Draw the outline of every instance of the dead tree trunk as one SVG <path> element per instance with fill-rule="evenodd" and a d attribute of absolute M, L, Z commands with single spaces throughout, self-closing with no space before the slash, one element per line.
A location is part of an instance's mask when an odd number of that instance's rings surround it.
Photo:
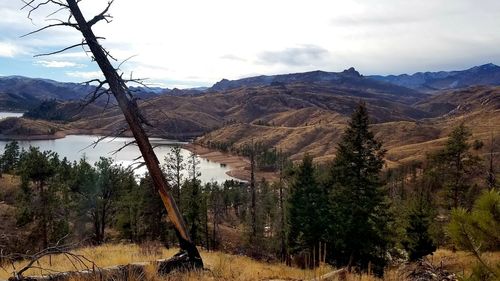
<path fill-rule="evenodd" d="M 153 182 L 155 188 L 159 194 L 167 210 L 169 219 L 173 223 L 180 243 L 180 247 L 185 253 L 179 256 L 186 257 L 185 263 L 180 264 L 178 259 L 175 261 L 182 266 L 197 267 L 203 267 L 203 262 L 195 245 L 189 235 L 184 221 L 173 198 L 169 192 L 169 187 L 165 178 L 160 168 L 159 163 L 143 127 L 137 104 L 136 102 L 128 97 L 128 88 L 125 82 L 119 75 L 108 59 L 108 55 L 101 46 L 93 32 L 91 27 L 99 19 L 88 22 L 83 15 L 77 3 L 77 0 L 67 0 L 68 7 L 72 15 L 76 21 L 79 29 L 102 72 L 110 89 L 123 113 L 133 135 L 140 150 Z"/>

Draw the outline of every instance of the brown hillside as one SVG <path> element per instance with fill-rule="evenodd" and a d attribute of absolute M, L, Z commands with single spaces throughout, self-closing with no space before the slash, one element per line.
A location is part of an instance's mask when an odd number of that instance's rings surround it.
<path fill-rule="evenodd" d="M 403 120 L 415 120 L 429 116 L 427 112 L 412 107 L 411 103 L 418 99 L 414 96 L 406 97 L 401 93 L 391 92 L 385 93 L 368 88 L 362 89 L 358 88 L 354 89 L 349 88 L 344 85 L 337 86 L 326 83 L 294 83 L 286 85 L 243 87 L 215 93 L 208 93 L 201 95 L 163 95 L 139 102 L 144 114 L 153 126 L 150 130 L 156 136 L 179 138 L 187 138 L 196 137 L 226 125 L 235 123 L 260 124 L 288 127 L 292 128 L 316 124 L 320 125 L 333 123 L 344 124 L 348 117 L 359 101 L 363 100 L 370 104 L 370 111 L 376 123 Z M 95 106 L 80 114 L 80 119 L 67 124 L 68 132 L 87 133 L 111 133 L 121 130 L 126 125 L 121 113 L 116 106 L 111 106 L 105 110 L 97 110 Z M 66 108 L 58 106 L 58 111 L 67 112 L 74 111 L 74 105 L 66 102 Z M 420 99 L 427 96 L 421 94 Z"/>
<path fill-rule="evenodd" d="M 473 87 L 457 91 L 447 91 L 430 97 L 418 103 L 415 107 L 424 110 L 437 117 L 417 120 L 400 120 L 376 123 L 371 126 L 377 138 L 381 140 L 387 150 L 387 162 L 389 166 L 395 165 L 404 162 L 421 159 L 428 153 L 433 151 L 444 145 L 447 136 L 452 128 L 463 122 L 473 131 L 473 139 L 481 139 L 485 144 L 489 142 L 491 136 L 500 134 L 500 87 Z M 278 147 L 291 155 L 292 160 L 298 160 L 307 152 L 314 156 L 320 162 L 326 161 L 334 157 L 336 146 L 348 118 L 348 114 L 329 111 L 323 112 L 309 109 L 302 112 L 291 111 L 269 119 L 266 126 L 251 124 L 234 124 L 217 130 L 197 139 L 197 142 L 203 145 L 209 145 L 213 143 L 227 143 L 237 147 L 247 144 L 251 139 L 255 141 Z M 376 116 L 375 112 L 385 112 L 368 102 L 369 112 Z M 443 110 L 451 107 L 449 111 Z M 295 117 L 296 112 L 299 117 Z"/>
<path fill-rule="evenodd" d="M 392 165 L 425 157 L 425 153 L 432 151 L 443 144 L 447 135 L 453 127 L 463 122 L 472 129 L 475 138 L 488 142 L 492 132 L 499 134 L 500 87 L 473 87 L 460 90 L 446 91 L 430 96 L 422 95 L 417 103 L 411 104 L 416 98 L 406 99 L 393 92 L 387 93 L 374 92 L 368 88 L 364 90 L 332 86 L 332 84 L 312 83 L 293 83 L 295 84 L 251 87 L 242 87 L 221 92 L 198 95 L 164 95 L 139 102 L 144 114 L 154 127 L 148 129 L 156 136 L 176 138 L 187 138 L 198 137 L 197 142 L 206 146 L 221 143 L 237 148 L 247 143 L 252 139 L 270 146 L 277 147 L 290 154 L 293 160 L 299 160 L 306 152 L 316 157 L 317 161 L 324 162 L 334 157 L 337 142 L 340 138 L 352 112 L 360 100 L 366 101 L 373 123 L 372 128 L 378 139 L 382 140 L 387 151 L 388 164 Z M 37 120 L 5 120 L 0 123 L 0 131 L 4 134 L 40 134 L 62 129 L 65 133 L 82 133 L 103 134 L 119 131 L 126 126 L 120 111 L 114 106 L 104 111 L 92 107 L 92 114 L 83 113 L 81 119 L 63 125 Z"/>
<path fill-rule="evenodd" d="M 416 107 L 430 113 L 435 116 L 457 115 L 469 113 L 475 111 L 483 110 L 492 111 L 500 109 L 500 87 L 477 86 L 459 90 L 451 90 L 432 96 L 429 98 L 416 103 Z"/>

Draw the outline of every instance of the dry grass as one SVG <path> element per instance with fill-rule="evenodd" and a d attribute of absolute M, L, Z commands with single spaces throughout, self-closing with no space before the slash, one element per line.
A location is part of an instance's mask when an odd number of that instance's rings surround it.
<path fill-rule="evenodd" d="M 452 272 L 456 273 L 460 276 L 469 276 L 473 267 L 477 264 L 477 259 L 470 254 L 466 252 L 459 251 L 455 252 L 448 250 L 439 250 L 429 259 L 436 265 L 440 265 L 442 261 L 442 263 L 444 268 Z M 491 252 L 483 254 L 483 259 L 490 265 L 500 265 L 500 252 Z"/>
<path fill-rule="evenodd" d="M 205 252 L 201 252 L 206 267 L 210 271 L 198 272 L 194 272 L 187 274 L 169 276 L 166 280 L 251 280 L 282 279 L 308 279 L 325 274 L 333 269 L 328 266 L 324 266 L 316 270 L 304 270 L 288 267 L 282 264 L 272 263 L 263 263 L 244 256 L 238 256 L 226 254 L 219 252 Z M 176 253 L 177 249 L 163 249 L 157 253 L 146 251 L 138 245 L 132 244 L 108 244 L 103 246 L 82 248 L 74 251 L 75 253 L 80 254 L 91 260 L 99 267 L 105 267 L 117 265 L 122 265 L 137 262 L 152 261 L 172 256 Z M 55 255 L 51 259 L 45 258 L 40 261 L 39 267 L 46 268 L 56 271 L 70 271 L 75 270 L 74 266 L 62 255 Z M 0 280 L 5 279 L 11 276 L 12 267 L 8 267 L 8 271 L 0 269 Z M 24 274 L 25 276 L 42 274 L 41 270 L 30 269 Z M 19 262 L 14 265 L 18 270 L 24 266 L 27 262 Z M 150 267 L 147 271 L 154 272 L 154 268 Z M 85 269 L 80 266 L 79 269 Z"/>
<path fill-rule="evenodd" d="M 270 263 L 260 262 L 247 257 L 227 254 L 219 252 L 206 252 L 202 251 L 201 254 L 204 260 L 205 266 L 208 270 L 174 274 L 162 277 L 156 276 L 156 270 L 153 265 L 146 266 L 146 276 L 139 279 L 152 281 L 169 280 L 182 280 L 186 281 L 197 280 L 270 280 L 274 279 L 289 280 L 306 280 L 320 276 L 335 269 L 329 266 L 323 266 L 315 270 L 304 270 L 287 266 L 279 263 Z M 97 247 L 90 247 L 78 249 L 75 253 L 83 255 L 93 261 L 100 267 L 106 267 L 116 265 L 122 265 L 137 262 L 151 261 L 172 256 L 176 251 L 176 249 L 151 250 L 151 247 L 143 247 L 133 244 L 108 244 Z M 475 262 L 473 257 L 463 252 L 453 252 L 446 250 L 438 250 L 431 259 L 438 266 L 443 260 L 443 265 L 447 270 L 460 274 L 469 274 L 471 269 Z M 350 274 L 346 277 L 348 281 L 405 281 L 404 275 L 394 268 L 387 271 L 383 279 L 367 275 Z M 58 271 L 69 271 L 74 270 L 73 265 L 61 255 L 52 256 L 51 264 L 48 258 L 41 260 L 39 266 Z M 500 264 L 500 252 L 484 255 L 491 264 Z M 5 279 L 12 275 L 8 272 L 0 269 L 0 280 Z M 40 270 L 31 269 L 24 275 L 41 275 Z M 15 265 L 18 270 L 25 263 L 21 262 Z"/>
<path fill-rule="evenodd" d="M 15 202 L 15 198 L 20 185 L 20 181 L 19 177 L 7 174 L 2 174 L 0 178 L 0 204 L 10 204 Z"/>

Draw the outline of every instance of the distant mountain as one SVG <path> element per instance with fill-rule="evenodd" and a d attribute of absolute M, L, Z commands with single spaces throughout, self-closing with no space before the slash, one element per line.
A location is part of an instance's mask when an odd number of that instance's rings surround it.
<path fill-rule="evenodd" d="M 404 74 L 400 75 L 378 76 L 380 75 L 368 76 L 371 78 L 380 81 L 386 82 L 420 91 L 429 92 L 441 90 L 465 88 L 471 86 L 483 85 L 496 86 L 500 85 L 500 67 L 494 64 L 490 63 L 479 66 L 476 66 L 466 70 L 456 71 L 423 72 L 419 72 L 412 75 Z"/>
<path fill-rule="evenodd" d="M 0 92 L 21 96 L 30 96 L 39 100 L 49 99 L 66 100 L 78 99 L 83 97 L 94 89 L 94 86 L 75 83 L 65 83 L 47 79 L 30 78 L 19 76 L 8 76 L 6 77 L 0 77 Z"/>
<path fill-rule="evenodd" d="M 11 111 L 15 112 L 20 111 L 25 111 L 38 105 L 40 101 L 27 94 L 23 94 L 15 95 L 17 94 L 6 93 L 0 92 L 0 111 Z"/>
<path fill-rule="evenodd" d="M 268 76 L 264 75 L 239 79 L 237 80 L 231 80 L 223 79 L 212 86 L 212 87 L 207 90 L 211 92 L 224 91 L 239 88 L 244 86 L 249 87 L 264 86 L 286 84 L 301 82 L 305 83 L 322 82 L 333 82 L 337 83 L 342 82 L 343 79 L 350 78 L 358 79 L 362 77 L 353 67 L 349 69 L 339 73 L 320 71 L 320 70 L 309 72 L 301 73 L 285 74 Z"/>
<path fill-rule="evenodd" d="M 212 86 L 206 92 L 218 92 L 236 89 L 243 87 L 282 86 L 300 83 L 310 85 L 321 85 L 322 87 L 341 90 L 349 90 L 350 92 L 369 93 L 398 96 L 400 98 L 411 99 L 414 101 L 422 97 L 422 94 L 412 89 L 366 77 L 362 75 L 352 67 L 341 72 L 335 72 L 315 71 L 309 72 L 266 76 L 264 75 L 236 80 L 231 80 L 223 79 Z"/>
<path fill-rule="evenodd" d="M 466 88 L 437 90 L 431 95 L 422 92 L 418 83 L 409 84 L 413 89 L 374 77 L 364 77 L 353 68 L 337 73 L 319 71 L 271 76 L 260 76 L 231 81 L 222 80 L 206 91 L 191 89 L 186 90 L 174 89 L 163 92 L 159 89 L 147 100 L 141 99 L 138 103 L 144 116 L 154 126 L 147 128 L 150 135 L 178 139 L 188 139 L 198 137 L 197 142 L 210 147 L 227 148 L 236 148 L 246 146 L 249 140 L 280 148 L 294 160 L 300 160 L 306 152 L 320 161 L 330 161 L 335 154 L 337 142 L 340 138 L 349 118 L 359 101 L 364 101 L 367 105 L 374 133 L 381 140 L 388 151 L 386 159 L 390 167 L 406 161 L 420 160 L 427 153 L 443 145 L 451 128 L 463 122 L 471 128 L 476 138 L 485 141 L 493 127 L 500 128 L 500 86 L 466 86 L 471 83 L 492 83 L 497 65 L 483 65 L 464 71 L 421 74 L 426 80 L 419 85 L 441 85 L 446 88 L 450 80 L 457 81 L 453 86 Z M 0 121 L 0 134 L 12 136 L 61 131 L 65 133 L 107 134 L 118 131 L 127 125 L 119 108 L 113 107 L 104 111 L 101 105 L 95 104 L 76 115 L 78 104 L 74 101 L 63 101 L 39 106 L 30 111 L 36 120 L 12 118 Z M 15 101 L 20 104 L 27 99 L 25 95 L 18 94 Z M 0 94 L 0 104 L 4 96 L 12 98 L 12 94 Z"/>
<path fill-rule="evenodd" d="M 95 90 L 95 86 L 87 84 L 59 82 L 48 79 L 31 78 L 20 76 L 5 76 L 0 78 L 0 110 L 23 111 L 29 110 L 38 105 L 45 100 L 69 101 L 82 99 Z M 171 92 L 173 90 L 157 87 L 144 87 L 129 87 L 133 94 L 143 99 L 155 97 L 159 95 Z"/>
<path fill-rule="evenodd" d="M 150 97 L 163 94 L 168 93 L 172 90 L 171 89 L 158 87 L 146 87 L 140 86 L 142 87 L 137 87 L 131 86 L 133 87 L 129 87 L 130 91 L 134 94 L 143 97 L 145 96 Z"/>
<path fill-rule="evenodd" d="M 218 128 L 234 123 L 251 124 L 259 127 L 296 128 L 304 127 L 310 129 L 317 125 L 326 126 L 330 124 L 344 124 L 360 100 L 367 102 L 373 122 L 410 121 L 416 120 L 430 116 L 427 112 L 412 107 L 415 97 L 389 93 L 375 92 L 370 89 L 363 90 L 334 87 L 329 84 L 296 82 L 285 86 L 276 84 L 267 86 L 245 87 L 214 93 L 188 94 L 188 90 L 172 90 L 172 92 L 139 102 L 143 114 L 153 126 L 151 133 L 156 136 L 184 139 L 199 136 Z M 89 114 L 85 112 L 70 125 L 73 129 L 85 132 L 97 132 L 110 133 L 126 125 L 121 111 L 115 107 L 97 115 Z M 42 115 L 60 117 L 58 113 L 42 111 Z M 73 110 L 58 106 L 57 111 L 71 112 Z M 421 95 L 418 100 L 426 99 L 428 95 Z M 175 94 L 179 91 L 185 94 Z"/>

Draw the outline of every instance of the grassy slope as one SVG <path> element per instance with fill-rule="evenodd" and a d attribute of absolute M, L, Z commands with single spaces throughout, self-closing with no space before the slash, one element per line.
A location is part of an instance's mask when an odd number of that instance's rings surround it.
<path fill-rule="evenodd" d="M 500 87 L 489 87 L 483 86 L 445 92 L 426 98 L 411 106 L 397 101 L 393 101 L 394 97 L 314 85 L 305 85 L 298 83 L 283 88 L 276 86 L 234 89 L 227 92 L 206 94 L 197 96 L 171 96 L 165 95 L 141 102 L 141 107 L 149 120 L 155 127 L 150 131 L 155 135 L 179 138 L 204 135 L 196 140 L 204 146 L 211 142 L 230 143 L 236 147 L 244 145 L 252 140 L 276 147 L 290 154 L 292 160 L 300 160 L 306 152 L 315 157 L 317 162 L 326 162 L 334 157 L 337 144 L 353 109 L 361 98 L 367 101 L 371 117 L 377 123 L 372 126 L 377 138 L 383 141 L 384 147 L 388 150 L 386 159 L 389 167 L 410 161 L 424 158 L 425 154 L 437 149 L 443 145 L 451 128 L 463 122 L 473 130 L 473 139 L 481 139 L 487 144 L 491 136 L 500 134 Z M 92 112 L 99 114 L 88 114 L 82 119 L 66 124 L 56 124 L 43 121 L 21 120 L 14 122 L 10 120 L 0 121 L 0 134 L 32 134 L 45 135 L 48 131 L 61 130 L 67 133 L 105 134 L 117 131 L 125 125 L 123 118 L 118 108 L 114 107 L 103 112 L 93 108 Z M 426 110 L 432 118 L 424 118 Z"/>
<path fill-rule="evenodd" d="M 380 122 L 372 125 L 372 129 L 378 139 L 382 141 L 387 152 L 386 159 L 389 167 L 401 163 L 424 158 L 426 154 L 440 148 L 446 142 L 446 138 L 452 128 L 463 122 L 470 128 L 473 134 L 472 139 L 478 139 L 488 144 L 491 137 L 500 135 L 500 87 L 474 87 L 467 89 L 443 93 L 418 103 L 415 107 L 425 110 L 435 107 L 452 109 L 437 117 L 417 120 L 401 120 Z M 308 116 L 304 119 L 303 115 L 295 115 L 291 112 L 282 113 L 281 117 L 268 120 L 268 126 L 240 123 L 229 125 L 207 134 L 197 139 L 200 144 L 205 145 L 211 142 L 220 142 L 233 143 L 235 147 L 245 145 L 251 140 L 263 142 L 271 146 L 275 146 L 290 154 L 292 160 L 300 160 L 306 152 L 315 157 L 317 161 L 322 162 L 332 159 L 335 154 L 336 146 L 346 125 L 347 119 L 346 115 L 320 114 L 301 110 Z M 283 122 L 271 122 L 276 120 L 283 120 Z M 486 149 L 478 153 L 486 153 Z M 368 108 L 372 107 L 368 102 Z"/>

